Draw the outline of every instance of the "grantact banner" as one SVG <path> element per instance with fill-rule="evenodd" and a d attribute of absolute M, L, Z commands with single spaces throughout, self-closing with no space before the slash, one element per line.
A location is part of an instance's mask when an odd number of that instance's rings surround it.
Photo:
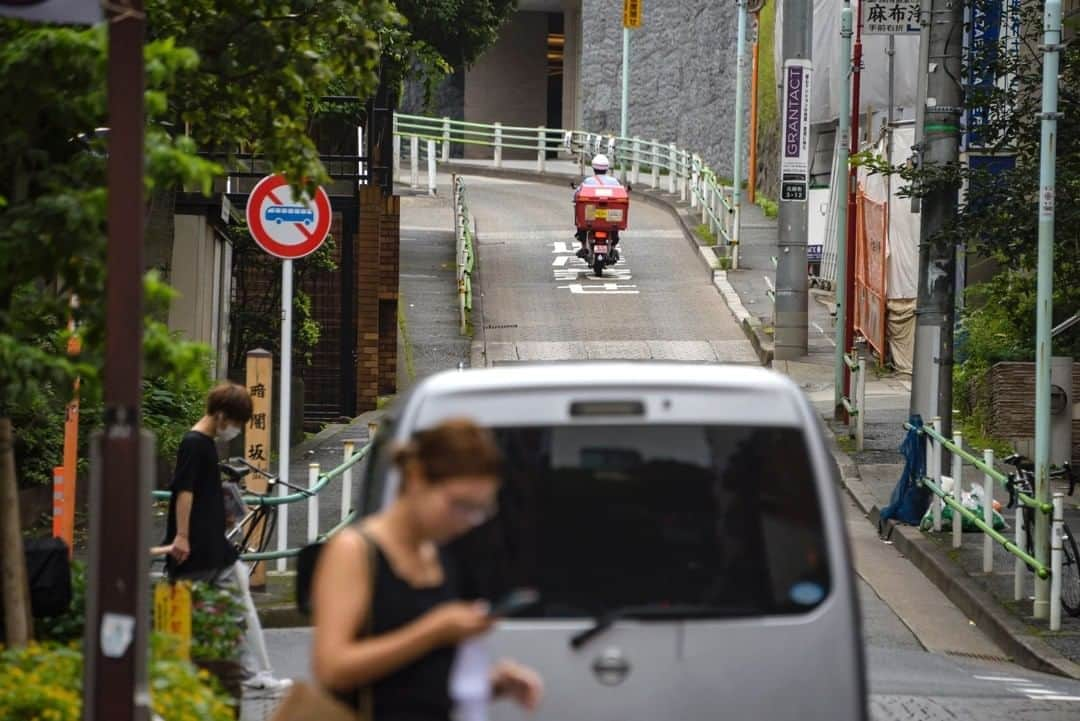
<path fill-rule="evenodd" d="M 32 21 L 68 24 L 95 24 L 103 19 L 101 0 L 0 0 L 0 16 L 12 17 Z M 120 1 L 117 5 L 124 5 Z"/>

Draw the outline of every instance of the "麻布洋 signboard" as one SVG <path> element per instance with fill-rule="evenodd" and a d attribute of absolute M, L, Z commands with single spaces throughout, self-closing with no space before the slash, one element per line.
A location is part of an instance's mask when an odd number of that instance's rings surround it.
<path fill-rule="evenodd" d="M 910 34 L 917 34 L 921 31 L 919 21 L 921 6 L 920 0 L 867 0 L 863 9 L 863 33 L 869 35 Z"/>
<path fill-rule="evenodd" d="M 302 258 L 315 251 L 325 240 L 329 233 L 331 221 L 331 209 L 329 199 L 324 189 L 319 186 L 313 199 L 304 195 L 296 196 L 284 176 L 274 174 L 259 181 L 249 195 L 246 211 L 246 218 L 250 233 L 258 245 L 271 255 L 288 260 Z"/>
<path fill-rule="evenodd" d="M 808 198 L 809 172 L 809 141 L 812 62 L 805 60 L 793 60 L 785 61 L 783 69 L 783 85 L 784 97 L 782 123 L 783 131 L 780 175 L 781 187 L 781 200 L 806 202 Z"/>
<path fill-rule="evenodd" d="M 94 24 L 103 20 L 102 4 L 100 0 L 0 0 L 0 16 L 17 18 L 31 21 L 76 24 Z"/>

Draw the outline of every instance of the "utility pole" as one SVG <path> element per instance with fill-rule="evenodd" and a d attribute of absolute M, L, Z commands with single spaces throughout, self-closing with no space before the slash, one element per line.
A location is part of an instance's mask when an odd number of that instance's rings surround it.
<path fill-rule="evenodd" d="M 149 716 L 150 698 L 145 679 L 149 606 L 147 563 L 147 460 L 152 457 L 153 441 L 140 431 L 142 360 L 142 300 L 144 215 L 143 190 L 144 87 L 143 52 L 146 21 L 142 0 L 119 0 L 108 5 L 108 102 L 109 124 L 107 171 L 108 190 L 107 205 L 106 331 L 104 377 L 104 430 L 92 440 L 92 473 L 90 515 L 90 582 L 84 639 L 85 653 L 83 718 L 89 721 L 145 721 Z"/>
<path fill-rule="evenodd" d="M 631 29 L 640 28 L 642 21 L 642 4 L 644 0 L 624 0 L 623 15 L 622 61 L 620 122 L 618 152 L 621 180 L 626 183 L 626 174 L 625 153 L 622 146 L 628 137 L 628 114 L 630 65 L 629 60 Z"/>
<path fill-rule="evenodd" d="M 845 417 L 846 411 L 842 402 L 845 392 L 844 384 L 847 371 L 844 357 L 848 349 L 846 343 L 848 318 L 852 313 L 852 296 L 848 294 L 846 280 L 850 271 L 847 249 L 852 240 L 848 235 L 848 173 L 851 118 L 850 114 L 851 96 L 853 14 L 850 2 L 845 1 L 841 15 L 841 40 L 837 67 L 842 75 L 840 103 L 836 146 L 838 157 L 837 187 L 835 191 L 838 201 L 838 217 L 836 222 L 837 248 L 837 267 L 836 305 L 837 311 L 834 368 L 834 418 L 839 419 Z"/>
<path fill-rule="evenodd" d="M 783 15 L 783 101 L 779 212 L 778 263 L 776 275 L 775 328 L 775 357 L 780 360 L 792 360 L 805 356 L 808 350 L 807 315 L 808 298 L 807 259 L 810 104 L 811 100 L 812 0 L 786 0 Z"/>
<path fill-rule="evenodd" d="M 921 223 L 915 349 L 910 411 L 927 419 L 940 416 L 943 425 L 940 432 L 951 438 L 952 404 L 953 338 L 955 309 L 954 296 L 956 265 L 955 247 L 949 239 L 941 237 L 940 232 L 956 217 L 959 187 L 958 183 L 937 183 L 927 188 L 921 203 Z M 928 50 L 922 54 L 925 94 L 918 99 L 922 120 L 922 140 L 918 148 L 920 168 L 954 165 L 958 162 L 963 91 L 961 87 L 964 3 L 954 0 L 924 0 L 924 6 L 929 8 L 929 27 L 924 36 Z"/>
<path fill-rule="evenodd" d="M 854 349 L 855 303 L 856 245 L 858 236 L 857 227 L 858 178 L 856 167 L 850 167 L 847 171 L 847 233 L 844 260 L 845 274 L 838 276 L 838 285 L 843 284 L 843 293 L 847 301 L 847 311 L 844 318 L 842 352 L 846 353 Z M 860 152 L 861 84 L 862 56 L 863 2 L 858 4 L 858 14 L 855 18 L 855 34 L 852 61 L 852 75 L 850 111 L 850 137 L 849 156 Z M 847 365 L 841 359 L 840 373 L 843 379 L 843 396 L 852 397 L 852 375 Z M 850 420 L 846 409 L 841 406 L 840 417 L 846 421 Z"/>
<path fill-rule="evenodd" d="M 1043 72 L 1041 127 L 1040 181 L 1038 227 L 1036 361 L 1036 422 L 1035 445 L 1036 499 L 1043 504 L 1049 503 L 1049 462 L 1051 447 L 1051 382 L 1054 236 L 1055 229 L 1056 142 L 1058 111 L 1058 79 L 1060 59 L 1062 20 L 1060 0 L 1046 0 L 1044 12 Z M 1037 511 L 1035 531 L 1036 560 L 1048 566 L 1048 515 Z M 1036 578 L 1033 616 L 1040 619 L 1049 617 L 1050 580 Z"/>

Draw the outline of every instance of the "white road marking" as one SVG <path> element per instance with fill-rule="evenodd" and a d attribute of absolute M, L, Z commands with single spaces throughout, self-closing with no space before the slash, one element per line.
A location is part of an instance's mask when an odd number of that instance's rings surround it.
<path fill-rule="evenodd" d="M 624 281 L 633 279 L 629 268 L 625 268 L 606 269 L 603 276 L 599 277 L 594 276 L 591 268 L 582 265 L 579 267 L 575 267 L 553 270 L 555 280 L 564 282 L 571 281 L 578 281 L 583 274 L 587 280 L 593 280 L 597 281 L 606 280 Z"/>
<path fill-rule="evenodd" d="M 1016 677 L 989 675 L 975 675 L 972 677 L 978 680 L 995 681 L 1005 682 L 1024 683 L 1033 683 L 1027 679 Z"/>
<path fill-rule="evenodd" d="M 811 322 L 811 324 L 835 349 L 836 345 L 835 341 L 823 330 L 819 324 L 815 322 Z"/>
<path fill-rule="evenodd" d="M 567 262 L 574 256 L 564 255 L 554 257 L 552 265 L 556 267 L 561 267 L 566 266 Z"/>
<path fill-rule="evenodd" d="M 557 287 L 561 289 L 569 289 L 572 294 L 594 295 L 607 294 L 639 294 L 636 285 L 621 285 L 617 283 L 612 283 L 606 282 L 602 284 L 596 284 L 587 286 L 580 283 L 576 283 Z"/>
<path fill-rule="evenodd" d="M 559 254 L 574 253 L 574 251 L 568 248 L 567 242 L 563 241 L 553 241 L 553 254 Z"/>

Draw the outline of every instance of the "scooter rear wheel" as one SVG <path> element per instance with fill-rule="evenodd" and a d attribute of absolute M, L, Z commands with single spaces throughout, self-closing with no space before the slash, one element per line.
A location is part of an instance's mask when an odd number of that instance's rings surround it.
<path fill-rule="evenodd" d="M 604 260 L 598 256 L 594 261 L 593 267 L 594 275 L 597 277 L 603 277 Z"/>

